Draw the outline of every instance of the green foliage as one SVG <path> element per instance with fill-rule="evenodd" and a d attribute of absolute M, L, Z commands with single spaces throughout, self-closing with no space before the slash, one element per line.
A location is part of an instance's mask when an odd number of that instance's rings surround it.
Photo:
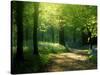
<path fill-rule="evenodd" d="M 35 12 L 34 5 L 36 3 L 32 2 L 23 2 L 24 6 L 23 14 L 21 15 L 23 18 L 23 47 L 24 55 L 25 59 L 24 64 L 20 64 L 20 65 L 16 63 L 15 67 L 19 73 L 24 72 L 38 72 L 42 66 L 48 64 L 49 60 L 49 54 L 52 53 L 56 53 L 54 54 L 60 53 L 64 53 L 69 51 L 70 47 L 76 48 L 80 48 L 81 44 L 82 46 L 82 40 L 83 42 L 82 36 L 86 36 L 84 34 L 86 34 L 88 37 L 88 32 L 92 33 L 91 34 L 91 38 L 95 37 L 97 37 L 97 8 L 96 6 L 80 5 L 61 4 L 49 3 L 39 3 L 39 14 L 34 15 Z M 13 2 L 12 17 L 12 42 L 13 56 L 12 54 L 13 58 L 16 52 L 17 44 L 17 32 L 16 17 L 16 7 L 15 2 Z M 95 62 L 97 62 L 97 56 L 95 55 L 91 55 L 92 51 L 87 49 L 88 50 L 84 50 L 84 54 L 90 55 L 89 57 L 90 61 Z M 61 27 L 62 28 L 64 28 L 60 30 L 63 30 L 64 36 L 62 36 L 65 43 L 66 43 L 65 46 L 62 45 L 58 43 L 61 36 L 59 32 Z M 38 43 L 39 55 L 37 56 L 33 55 L 33 48 L 37 46 L 34 46 L 34 43 L 37 43 L 38 40 Z M 36 23 L 37 21 L 38 23 L 37 29 L 35 32 L 35 27 L 33 30 L 33 27 L 37 25 L 35 22 L 34 24 L 34 19 Z M 35 33 L 37 30 L 36 40 L 32 38 L 36 35 L 34 35 L 34 31 Z M 86 39 L 84 40 L 91 39 L 89 38 L 84 38 Z M 38 19 L 36 20 L 37 17 L 35 16 L 38 16 Z M 33 41 L 34 40 L 36 41 Z"/>
<path fill-rule="evenodd" d="M 47 54 L 40 54 L 40 57 L 42 65 L 45 65 L 49 63 L 49 55 Z"/>
<path fill-rule="evenodd" d="M 95 55 L 90 55 L 89 58 L 90 61 L 94 63 L 97 63 L 97 56 Z"/>
<path fill-rule="evenodd" d="M 38 33 L 40 38 L 42 38 L 41 34 L 45 34 L 43 38 L 45 39 L 45 37 L 50 36 L 52 37 L 51 31 L 50 30 L 54 29 L 54 31 L 53 30 L 55 37 L 56 35 L 56 39 L 59 39 L 58 35 L 59 34 L 54 32 L 57 32 L 58 32 L 60 27 L 63 26 L 64 26 L 65 38 L 65 40 L 71 40 L 71 42 L 74 38 L 75 39 L 77 43 L 78 42 L 80 43 L 81 38 L 82 34 L 82 32 L 86 33 L 91 32 L 91 37 L 94 38 L 92 37 L 97 37 L 97 7 L 95 6 L 83 5 L 85 6 L 81 5 L 78 5 L 64 4 L 47 3 L 40 3 L 39 10 L 39 16 L 38 23 L 39 21 L 38 29 Z M 36 3 L 28 2 L 24 2 L 23 20 L 24 28 L 24 37 L 25 41 L 27 39 L 32 39 L 33 35 L 33 25 L 34 25 L 33 21 L 34 9 L 34 4 Z M 16 36 L 17 29 L 15 20 L 16 12 L 15 8 L 17 7 L 13 4 L 14 8 L 13 9 L 13 36 L 12 36 L 14 41 L 15 39 L 16 41 L 17 34 Z M 14 46 L 16 42 L 13 41 Z M 72 42 L 76 43 L 75 42 L 75 41 Z M 38 40 L 41 41 L 43 40 Z M 52 38 L 51 39 L 52 41 Z"/>
<path fill-rule="evenodd" d="M 39 47 L 40 54 L 45 54 L 54 53 L 58 53 L 67 52 L 67 49 L 63 46 L 58 43 L 54 43 L 44 42 L 39 42 L 38 48 Z"/>

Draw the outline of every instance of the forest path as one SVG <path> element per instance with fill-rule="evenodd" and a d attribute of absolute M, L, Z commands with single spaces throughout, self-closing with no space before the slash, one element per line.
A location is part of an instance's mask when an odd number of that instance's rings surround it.
<path fill-rule="evenodd" d="M 48 65 L 47 66 L 47 71 L 51 72 L 62 71 L 78 70 L 94 69 L 96 69 L 96 64 L 94 64 L 88 60 L 88 55 L 79 54 L 78 52 L 78 54 L 74 52 L 69 52 L 67 53 L 53 54 L 48 55 L 50 56 L 50 61 Z"/>

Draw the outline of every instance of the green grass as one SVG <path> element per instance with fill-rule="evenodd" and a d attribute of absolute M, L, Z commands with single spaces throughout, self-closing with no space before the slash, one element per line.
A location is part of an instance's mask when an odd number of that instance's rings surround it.
<path fill-rule="evenodd" d="M 97 63 L 97 56 L 93 55 L 90 55 L 89 58 L 90 61 L 94 63 Z"/>
<path fill-rule="evenodd" d="M 13 65 L 13 71 L 11 72 L 16 73 L 30 73 L 34 72 L 32 73 L 36 72 L 34 73 L 38 72 L 45 71 L 46 66 L 45 68 L 45 66 L 49 63 L 49 56 L 47 56 L 51 53 L 59 53 L 66 52 L 66 48 L 63 46 L 57 43 L 53 43 L 43 42 L 39 42 L 38 45 L 39 52 L 39 56 L 35 55 L 33 55 L 33 53 L 31 52 L 33 52 L 29 45 L 30 44 L 24 45 L 23 50 L 24 48 L 23 52 L 24 50 L 24 62 L 23 63 L 19 63 L 15 62 L 11 65 Z M 13 47 L 13 54 L 12 54 L 14 58 L 16 51 L 16 47 Z M 15 59 L 12 60 L 15 61 Z"/>
<path fill-rule="evenodd" d="M 40 54 L 44 54 L 55 53 L 61 53 L 69 51 L 67 50 L 69 49 L 67 49 L 62 45 L 61 45 L 58 43 L 53 43 L 43 42 L 39 42 L 39 45 L 38 46 Z"/>
<path fill-rule="evenodd" d="M 19 63 L 15 62 L 11 65 L 13 65 L 13 70 L 12 68 L 13 72 L 14 73 L 19 73 L 17 74 L 22 73 L 32 73 L 45 72 L 46 66 L 47 65 L 48 65 L 50 59 L 49 54 L 52 53 L 56 54 L 61 53 L 67 52 L 68 51 L 68 47 L 66 48 L 62 45 L 58 44 L 60 43 L 54 43 L 44 42 L 40 42 L 38 43 L 39 55 L 33 55 L 32 51 L 33 53 L 32 47 L 31 49 L 28 43 L 27 45 L 23 47 L 24 51 L 24 62 L 23 63 Z M 96 61 L 96 57 L 94 56 L 89 56 L 89 58 L 90 60 L 95 62 Z M 13 58 L 15 55 L 16 51 L 16 47 L 13 47 Z M 87 53 L 89 54 L 92 52 L 89 50 L 83 50 Z M 12 60 L 15 61 L 15 59 Z"/>
<path fill-rule="evenodd" d="M 49 59 L 47 55 L 41 55 L 43 54 L 38 55 L 34 55 L 33 56 L 32 51 L 28 50 L 26 51 L 24 51 L 24 61 L 21 63 L 17 63 L 15 59 L 12 60 L 14 61 L 12 65 L 13 66 L 12 71 L 13 74 L 17 74 L 26 73 L 36 73 L 44 71 L 44 70 L 46 67 L 44 66 L 48 63 L 48 59 Z"/>

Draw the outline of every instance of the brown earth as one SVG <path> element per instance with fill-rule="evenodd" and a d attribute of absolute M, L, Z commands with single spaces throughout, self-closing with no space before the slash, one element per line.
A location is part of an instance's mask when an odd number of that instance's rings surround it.
<path fill-rule="evenodd" d="M 48 65 L 47 64 L 47 68 L 46 71 L 50 72 L 65 71 L 80 70 L 97 69 L 95 68 L 97 68 L 96 64 L 95 64 L 88 60 L 88 55 L 87 54 L 83 54 L 85 53 L 81 51 L 77 52 L 79 51 L 75 52 L 71 52 L 65 53 L 56 54 L 52 54 L 48 55 L 50 56 L 50 61 Z"/>

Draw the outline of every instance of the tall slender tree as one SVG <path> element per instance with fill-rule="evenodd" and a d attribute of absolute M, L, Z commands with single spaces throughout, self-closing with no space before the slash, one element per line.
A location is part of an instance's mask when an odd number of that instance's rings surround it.
<path fill-rule="evenodd" d="M 60 16 L 60 21 L 59 25 L 60 23 L 59 28 L 59 42 L 60 44 L 65 46 L 64 35 L 64 24 L 63 17 Z"/>
<path fill-rule="evenodd" d="M 19 61 L 23 61 L 24 60 L 23 51 L 23 2 L 19 1 L 16 1 L 16 18 L 17 32 L 17 46 L 16 59 Z"/>
<path fill-rule="evenodd" d="M 34 18 L 33 16 L 34 20 L 34 24 L 33 31 L 33 36 L 34 48 L 33 54 L 38 55 L 39 54 L 38 49 L 38 45 L 37 36 L 37 32 L 38 22 L 39 10 L 39 3 L 37 2 L 35 3 L 34 4 Z"/>

